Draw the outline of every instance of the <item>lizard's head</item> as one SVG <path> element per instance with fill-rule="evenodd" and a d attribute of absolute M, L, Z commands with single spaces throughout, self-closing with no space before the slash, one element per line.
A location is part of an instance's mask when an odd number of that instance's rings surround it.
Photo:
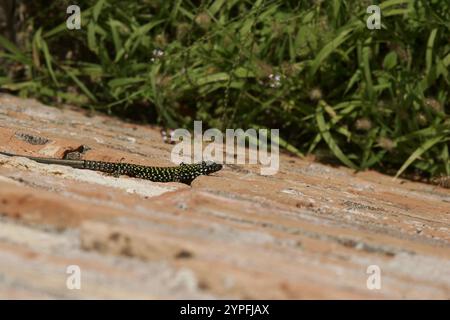
<path fill-rule="evenodd" d="M 223 165 L 210 161 L 202 161 L 201 163 L 193 164 L 187 164 L 181 163 L 179 173 L 180 177 L 180 181 L 188 184 L 197 177 L 201 175 L 207 175 L 218 171 L 222 169 Z"/>
<path fill-rule="evenodd" d="M 203 161 L 200 163 L 196 165 L 198 165 L 201 172 L 201 174 L 206 175 L 216 172 L 222 169 L 223 168 L 222 164 L 219 164 L 213 161 L 207 160 L 209 161 Z"/>

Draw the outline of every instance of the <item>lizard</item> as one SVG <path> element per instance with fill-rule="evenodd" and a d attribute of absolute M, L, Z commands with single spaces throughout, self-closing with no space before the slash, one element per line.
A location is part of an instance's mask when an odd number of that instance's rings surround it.
<path fill-rule="evenodd" d="M 1 155 L 16 157 L 23 157 L 35 161 L 39 163 L 61 165 L 79 169 L 84 169 L 103 172 L 111 174 L 116 177 L 123 175 L 144 179 L 156 182 L 180 182 L 190 185 L 194 179 L 201 175 L 207 175 L 218 171 L 222 169 L 222 165 L 212 161 L 203 161 L 199 163 L 191 164 L 182 163 L 178 166 L 174 167 L 161 167 L 147 166 L 127 163 L 109 162 L 86 160 L 71 160 L 51 158 L 36 157 L 23 155 L 19 155 L 0 151 Z"/>

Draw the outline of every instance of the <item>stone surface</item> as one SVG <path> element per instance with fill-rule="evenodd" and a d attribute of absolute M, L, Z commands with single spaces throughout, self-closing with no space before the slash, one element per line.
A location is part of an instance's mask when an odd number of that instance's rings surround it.
<path fill-rule="evenodd" d="M 356 173 L 346 168 L 329 166 L 282 154 L 279 173 L 272 176 L 261 176 L 256 165 L 226 165 L 223 170 L 211 176 L 197 178 L 190 187 L 176 183 L 163 184 L 126 177 L 117 178 L 90 171 L 37 163 L 24 158 L 0 156 L 0 298 L 136 298 L 141 299 L 192 298 L 311 299 L 450 298 L 450 189 L 397 179 L 371 171 Z M 61 158 L 66 151 L 85 145 L 92 148 L 84 154 L 85 159 L 130 162 L 147 165 L 170 166 L 171 145 L 163 143 L 158 128 L 127 123 L 101 115 L 89 115 L 76 109 L 47 107 L 35 101 L 0 95 L 0 151 L 28 155 Z M 381 290 L 369 290 L 367 268 L 376 264 L 381 270 Z M 67 267 L 77 265 L 81 271 L 81 290 L 69 290 Z"/>

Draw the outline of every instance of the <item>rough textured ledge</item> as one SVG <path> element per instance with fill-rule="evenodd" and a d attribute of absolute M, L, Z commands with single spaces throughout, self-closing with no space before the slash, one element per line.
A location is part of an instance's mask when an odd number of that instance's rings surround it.
<path fill-rule="evenodd" d="M 88 171 L 39 164 L 23 158 L 0 157 L 0 298 L 266 298 L 450 298 L 450 190 L 429 185 L 399 180 L 370 171 L 357 174 L 346 168 L 335 168 L 282 154 L 280 171 L 276 176 L 261 177 L 258 166 L 229 166 L 213 176 L 197 178 L 191 187 L 176 183 L 163 184 L 124 177 L 115 178 Z M 1 94 L 0 99 L 0 143 L 2 151 L 38 156 L 59 157 L 68 149 L 86 145 L 92 149 L 85 154 L 86 159 L 133 162 L 150 165 L 169 165 L 171 145 L 164 144 L 157 128 L 126 123 L 103 116 L 90 116 L 69 108 L 59 109 Z M 70 264 L 81 267 L 82 290 L 68 290 L 66 269 Z M 368 290 L 366 268 L 377 264 L 381 270 L 381 290 Z"/>

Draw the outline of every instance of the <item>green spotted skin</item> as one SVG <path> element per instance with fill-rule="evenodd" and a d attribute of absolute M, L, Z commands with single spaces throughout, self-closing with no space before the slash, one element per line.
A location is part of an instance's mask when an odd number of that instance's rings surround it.
<path fill-rule="evenodd" d="M 222 166 L 213 162 L 204 162 L 197 164 L 182 164 L 176 167 L 157 167 L 138 165 L 126 163 L 117 163 L 85 160 L 84 162 L 83 169 L 87 169 L 109 173 L 117 176 L 124 175 L 149 180 L 156 182 L 180 182 L 189 184 L 197 177 L 201 175 L 206 175 L 220 170 Z"/>
<path fill-rule="evenodd" d="M 125 175 L 138 178 L 145 179 L 157 182 L 163 182 L 180 181 L 177 167 L 151 167 L 139 165 L 124 163 L 113 163 L 109 162 L 93 161 L 85 160 L 83 168 L 91 170 L 104 172 L 112 174 L 116 176 Z"/>
<path fill-rule="evenodd" d="M 222 165 L 211 161 L 205 161 L 195 164 L 181 164 L 175 167 L 157 167 L 147 166 L 125 163 L 120 163 L 84 160 L 69 160 L 23 156 L 4 152 L 0 152 L 0 154 L 8 156 L 21 156 L 36 161 L 40 163 L 62 165 L 80 169 L 85 169 L 103 172 L 111 174 L 115 176 L 125 175 L 138 178 L 149 180 L 156 182 L 179 182 L 189 184 L 196 178 L 201 175 L 207 175 L 218 171 L 222 169 Z"/>

